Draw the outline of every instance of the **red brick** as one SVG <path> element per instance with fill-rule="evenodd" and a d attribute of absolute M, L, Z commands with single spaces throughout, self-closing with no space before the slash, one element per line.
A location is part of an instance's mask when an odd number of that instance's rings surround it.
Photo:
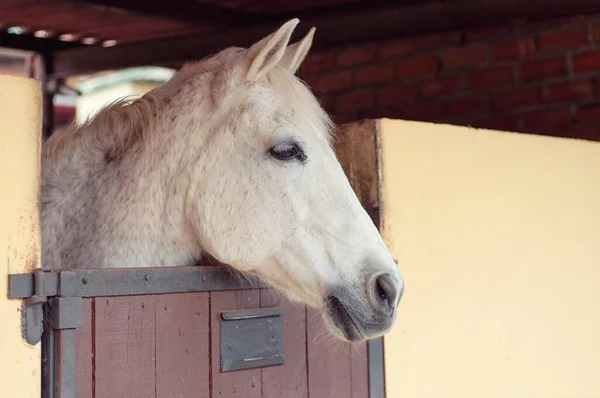
<path fill-rule="evenodd" d="M 357 70 L 356 79 L 357 84 L 361 85 L 362 84 L 377 83 L 391 80 L 394 76 L 395 70 L 393 64 L 385 64 L 383 65 L 372 65 L 363 67 Z"/>
<path fill-rule="evenodd" d="M 587 28 L 579 27 L 568 29 L 554 30 L 543 32 L 539 34 L 539 51 L 559 50 L 590 44 Z"/>
<path fill-rule="evenodd" d="M 368 47 L 356 47 L 349 49 L 342 52 L 337 56 L 337 64 L 341 66 L 348 66 L 362 64 L 366 63 L 372 60 L 376 51 L 372 48 Z"/>
<path fill-rule="evenodd" d="M 468 29 L 466 32 L 466 38 L 468 42 L 479 40 L 487 39 L 499 36 L 506 34 L 510 32 L 510 28 L 507 24 L 502 26 Z"/>
<path fill-rule="evenodd" d="M 352 84 L 352 74 L 348 71 L 344 71 L 340 72 L 333 72 L 322 76 L 317 79 L 314 87 L 319 90 L 323 90 L 329 92 L 349 88 Z"/>
<path fill-rule="evenodd" d="M 514 74 L 513 67 L 508 65 L 503 65 L 499 66 L 495 66 L 470 72 L 468 76 L 469 87 L 474 88 L 494 87 L 512 83 L 514 83 Z"/>
<path fill-rule="evenodd" d="M 442 95 L 449 95 L 454 93 L 460 89 L 462 85 L 464 80 L 463 76 L 457 75 L 455 76 L 446 76 L 423 82 L 420 86 L 420 90 L 421 96 L 425 98 L 430 97 Z"/>
<path fill-rule="evenodd" d="M 595 141 L 600 141 L 600 126 L 579 126 L 570 129 L 567 133 L 568 137 L 586 140 Z"/>
<path fill-rule="evenodd" d="M 596 72 L 600 71 L 600 50 L 592 50 L 573 54 L 573 64 L 575 73 L 590 72 Z"/>
<path fill-rule="evenodd" d="M 475 66 L 479 65 L 485 61 L 487 56 L 487 46 L 480 44 L 472 44 L 463 47 L 459 47 L 447 50 L 441 54 L 442 64 L 443 68 L 448 69 L 459 68 L 469 66 Z"/>
<path fill-rule="evenodd" d="M 537 105 L 541 102 L 540 87 L 528 87 L 526 88 L 521 88 L 496 94 L 493 99 L 493 103 L 494 109 L 515 109 L 527 106 Z"/>
<path fill-rule="evenodd" d="M 391 108 L 379 108 L 363 111 L 359 114 L 361 119 L 372 119 L 389 118 L 398 119 L 403 118 L 403 114 L 402 109 L 390 107 Z"/>
<path fill-rule="evenodd" d="M 571 118 L 570 111 L 568 107 L 553 109 L 547 109 L 530 113 L 523 116 L 523 121 L 525 130 L 534 132 L 541 131 L 547 131 L 564 129 L 568 129 L 571 123 Z"/>
<path fill-rule="evenodd" d="M 463 116 L 468 115 L 481 114 L 485 113 L 489 111 L 491 107 L 491 102 L 489 98 L 477 96 L 465 96 L 467 97 L 457 98 L 448 103 L 448 114 L 452 116 Z"/>
<path fill-rule="evenodd" d="M 387 59 L 435 49 L 444 47 L 446 46 L 459 44 L 461 40 L 461 36 L 459 32 L 450 32 L 410 38 L 406 38 L 388 41 L 380 44 L 377 55 L 380 59 Z"/>
<path fill-rule="evenodd" d="M 413 105 L 406 108 L 404 117 L 409 120 L 426 121 L 433 121 L 442 118 L 444 115 L 444 103 L 440 102 L 423 102 L 418 104 Z"/>
<path fill-rule="evenodd" d="M 405 103 L 413 101 L 416 97 L 416 89 L 414 85 L 400 85 L 396 86 L 391 86 L 385 87 L 381 89 L 377 92 L 377 107 L 386 107 L 395 105 L 401 103 Z"/>
<path fill-rule="evenodd" d="M 554 28 L 558 26 L 566 26 L 571 25 L 575 23 L 580 23 L 583 21 L 576 17 L 553 17 L 551 18 L 546 18 L 535 20 L 524 20 L 519 23 L 519 29 L 523 30 L 536 31 L 540 31 Z"/>
<path fill-rule="evenodd" d="M 410 39 L 404 39 L 389 41 L 382 43 L 379 48 L 377 53 L 377 57 L 381 59 L 388 59 L 406 55 L 414 53 L 416 50 L 416 40 L 412 38 Z"/>
<path fill-rule="evenodd" d="M 346 113 L 336 114 L 333 118 L 336 124 L 340 125 L 353 122 L 360 120 L 360 118 L 357 112 L 344 112 Z"/>
<path fill-rule="evenodd" d="M 592 35 L 592 39 L 595 44 L 600 44 L 600 22 L 594 22 L 591 27 Z"/>
<path fill-rule="evenodd" d="M 305 77 L 301 79 L 308 87 L 314 90 L 319 88 L 317 86 L 318 78 L 314 77 Z"/>
<path fill-rule="evenodd" d="M 522 82 L 528 82 L 538 80 L 542 80 L 551 77 L 565 76 L 567 72 L 567 66 L 565 56 L 560 56 L 558 57 L 550 58 L 526 61 L 521 63 L 519 66 L 519 77 Z"/>
<path fill-rule="evenodd" d="M 524 57 L 535 52 L 535 42 L 533 37 L 529 36 L 525 37 L 512 38 L 499 41 L 491 45 L 491 50 L 492 58 L 497 61 L 500 60 L 516 59 Z"/>
<path fill-rule="evenodd" d="M 427 35 L 418 37 L 416 41 L 417 49 L 420 51 L 426 50 L 437 49 L 448 46 L 453 45 L 457 45 L 461 43 L 461 38 L 462 34 L 458 31 L 454 31 L 450 32 L 445 32 Z"/>
<path fill-rule="evenodd" d="M 320 72 L 326 70 L 330 70 L 334 65 L 334 54 L 331 52 L 323 52 L 321 53 L 316 53 L 308 56 L 302 64 L 300 70 L 300 75 L 312 75 Z"/>
<path fill-rule="evenodd" d="M 489 116 L 477 119 L 470 124 L 476 128 L 490 129 L 494 130 L 511 131 L 515 132 L 520 130 L 519 125 L 519 116 L 511 114 L 507 114 L 503 115 L 497 115 Z"/>
<path fill-rule="evenodd" d="M 363 109 L 367 109 L 373 107 L 374 101 L 374 95 L 372 90 L 364 90 L 360 91 L 356 91 L 348 93 L 343 95 L 338 98 L 338 109 L 342 111 L 353 111 Z"/>
<path fill-rule="evenodd" d="M 564 101 L 579 100 L 593 97 L 594 93 L 594 86 L 591 80 L 581 80 L 579 81 L 571 81 L 552 84 L 548 85 L 542 89 L 542 99 L 549 102 L 558 101 Z"/>
<path fill-rule="evenodd" d="M 322 107 L 328 112 L 329 112 L 333 111 L 335 103 L 336 96 L 334 95 L 319 95 L 318 99 Z"/>
<path fill-rule="evenodd" d="M 600 103 L 593 103 L 595 104 L 583 105 L 578 108 L 577 118 L 580 123 L 595 123 L 600 124 Z"/>
<path fill-rule="evenodd" d="M 419 56 L 421 57 L 416 57 L 402 60 L 397 63 L 397 76 L 400 78 L 404 78 L 413 76 L 430 75 L 435 74 L 438 70 L 438 60 L 436 56 Z"/>

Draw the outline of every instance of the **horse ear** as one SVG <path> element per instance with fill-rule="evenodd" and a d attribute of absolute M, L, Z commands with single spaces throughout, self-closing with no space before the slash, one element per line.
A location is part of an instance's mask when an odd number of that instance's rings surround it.
<path fill-rule="evenodd" d="M 285 52 L 282 59 L 280 60 L 279 65 L 291 72 L 293 75 L 297 71 L 302 63 L 306 57 L 312 45 L 314 35 L 316 28 L 313 27 L 302 40 L 293 44 L 286 48 Z"/>
<path fill-rule="evenodd" d="M 248 67 L 246 74 L 246 81 L 255 81 L 264 75 L 268 70 L 279 62 L 283 57 L 292 33 L 294 29 L 299 22 L 299 19 L 295 18 L 284 24 L 275 32 L 256 43 L 249 48 L 245 56 Z"/>

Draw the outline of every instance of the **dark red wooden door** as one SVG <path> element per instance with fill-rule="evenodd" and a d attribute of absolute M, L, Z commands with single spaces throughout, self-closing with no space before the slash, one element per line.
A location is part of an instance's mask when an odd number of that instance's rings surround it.
<path fill-rule="evenodd" d="M 233 397 L 256 398 L 367 398 L 368 384 L 366 344 L 353 347 L 334 341 L 325 331 L 319 314 L 298 304 L 291 304 L 269 289 L 227 291 L 85 298 L 83 308 L 83 324 L 77 333 L 77 398 L 84 398 L 200 398 L 209 397 L 220 398 Z M 284 344 L 285 364 L 223 373 L 220 370 L 219 318 L 222 311 L 257 308 L 284 306 Z"/>

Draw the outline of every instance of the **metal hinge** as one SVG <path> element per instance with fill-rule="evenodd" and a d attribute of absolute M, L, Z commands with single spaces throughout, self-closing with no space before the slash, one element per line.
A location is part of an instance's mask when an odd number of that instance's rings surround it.
<path fill-rule="evenodd" d="M 58 275 L 53 272 L 36 269 L 32 274 L 21 274 L 9 275 L 9 283 L 8 290 L 10 299 L 23 298 L 22 315 L 22 330 L 23 338 L 30 344 L 34 345 L 40 342 L 44 328 L 44 305 L 48 302 L 49 298 L 58 295 Z"/>

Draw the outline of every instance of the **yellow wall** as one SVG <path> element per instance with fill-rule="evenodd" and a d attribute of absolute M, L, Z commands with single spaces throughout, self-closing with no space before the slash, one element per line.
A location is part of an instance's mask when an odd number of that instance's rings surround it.
<path fill-rule="evenodd" d="M 395 329 L 384 338 L 387 398 L 581 398 L 600 397 L 600 143 L 498 132 L 414 122 L 381 120 L 378 127 L 381 143 L 383 225 L 384 236 L 400 263 L 406 286 Z"/>
<path fill-rule="evenodd" d="M 40 142 L 41 132 L 41 91 L 37 80 L 0 75 L 0 317 L 1 321 L 0 334 L 0 397 L 21 398 L 40 398 L 40 343 L 32 348 L 21 338 L 21 300 L 7 300 L 8 274 L 30 272 L 39 265 L 40 253 L 39 215 L 38 210 Z"/>

